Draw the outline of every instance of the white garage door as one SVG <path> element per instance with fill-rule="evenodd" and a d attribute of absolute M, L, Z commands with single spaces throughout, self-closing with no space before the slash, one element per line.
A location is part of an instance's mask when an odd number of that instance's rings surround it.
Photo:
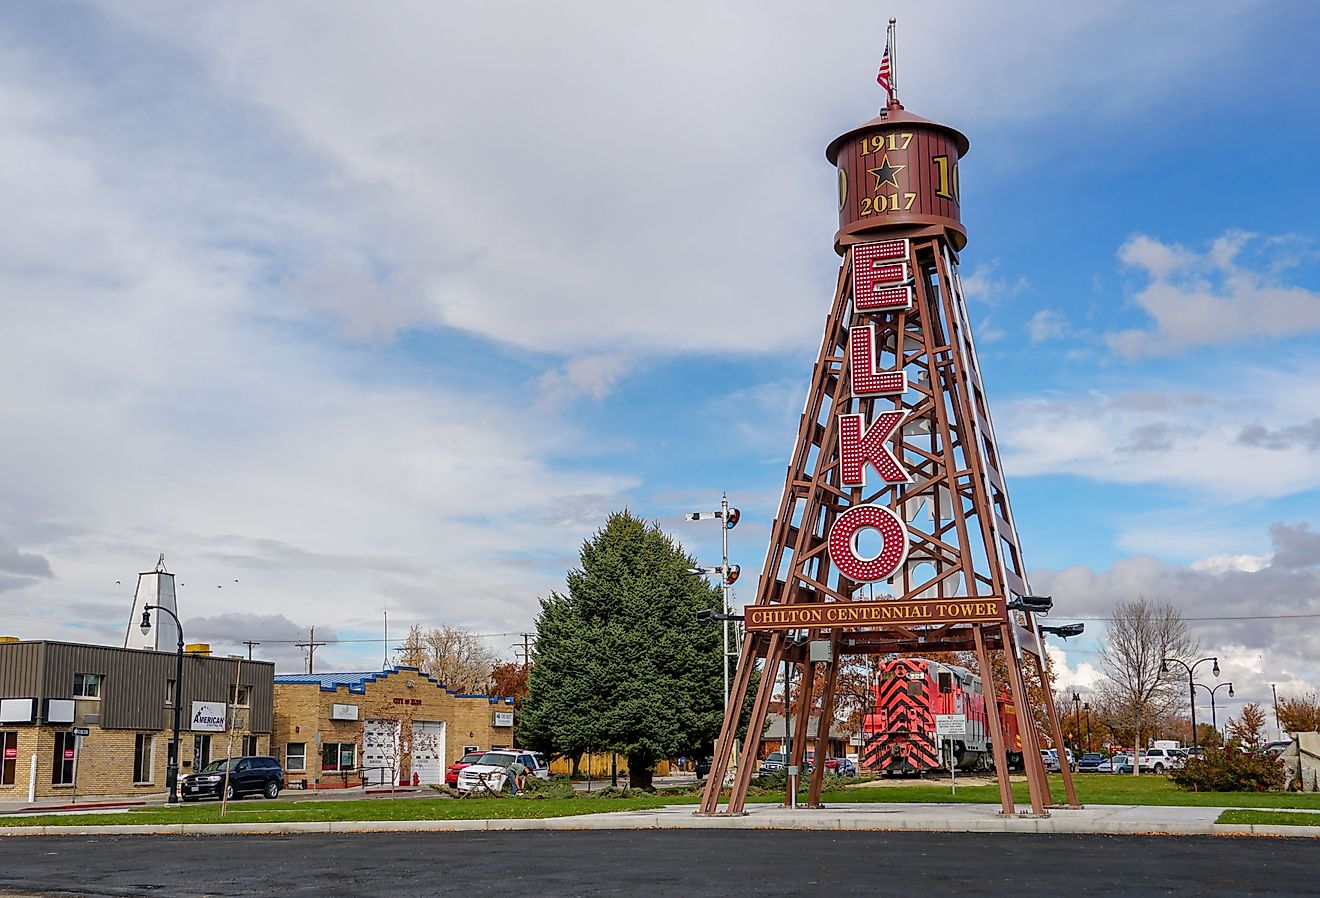
<path fill-rule="evenodd" d="M 411 769 L 420 785 L 443 783 L 445 749 L 445 723 L 441 721 L 414 721 L 412 729 L 411 760 Z"/>
<path fill-rule="evenodd" d="M 363 781 L 364 786 L 388 786 L 397 774 L 399 766 L 399 722 L 391 720 L 367 719 L 364 724 L 364 747 L 362 755 Z"/>

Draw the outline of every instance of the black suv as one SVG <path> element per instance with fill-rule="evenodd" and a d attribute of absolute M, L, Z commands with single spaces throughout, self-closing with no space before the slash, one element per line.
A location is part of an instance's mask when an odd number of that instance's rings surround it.
<path fill-rule="evenodd" d="M 225 789 L 226 769 L 228 765 L 228 798 L 232 800 L 248 793 L 259 793 L 270 799 L 276 798 L 285 784 L 284 771 L 276 758 L 267 756 L 246 756 L 210 762 L 201 770 L 183 777 L 181 792 L 184 801 L 193 801 L 205 797 L 220 797 Z"/>

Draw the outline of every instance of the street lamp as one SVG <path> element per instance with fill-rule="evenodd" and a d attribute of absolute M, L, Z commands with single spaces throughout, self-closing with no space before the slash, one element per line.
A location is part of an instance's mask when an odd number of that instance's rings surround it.
<path fill-rule="evenodd" d="M 1053 601 L 1052 596 L 1018 596 L 1007 602 L 1006 607 L 1010 610 L 1018 610 L 1031 613 L 1046 614 L 1052 609 Z"/>
<path fill-rule="evenodd" d="M 175 687 L 173 699 L 173 738 L 171 751 L 167 752 L 167 803 L 178 803 L 177 787 L 180 755 L 180 745 L 179 736 L 183 696 L 182 683 L 184 648 L 183 627 L 176 614 L 171 610 L 163 606 L 147 604 L 144 609 L 140 627 L 144 635 L 149 634 L 151 627 L 150 610 L 157 610 L 169 614 L 175 621 L 178 631 L 177 657 Z"/>
<path fill-rule="evenodd" d="M 1213 662 L 1212 672 L 1215 677 L 1220 676 L 1220 669 L 1216 657 L 1211 656 L 1199 660 L 1190 665 L 1176 658 L 1163 658 L 1161 664 L 1161 673 L 1169 673 L 1169 663 L 1173 662 L 1182 666 L 1187 670 L 1189 686 L 1192 732 L 1192 749 L 1198 748 L 1195 703 L 1194 669 L 1207 661 Z"/>
<path fill-rule="evenodd" d="M 1205 690 L 1210 694 L 1212 706 L 1212 727 L 1218 732 L 1215 702 L 1215 693 L 1221 688 L 1228 687 L 1228 697 L 1234 697 L 1233 682 L 1226 683 L 1222 683 L 1212 689 L 1208 685 L 1197 683 L 1194 685 Z"/>
<path fill-rule="evenodd" d="M 1074 690 L 1072 696 L 1074 707 L 1074 725 L 1075 729 L 1074 744 L 1080 749 L 1081 699 L 1079 693 Z"/>

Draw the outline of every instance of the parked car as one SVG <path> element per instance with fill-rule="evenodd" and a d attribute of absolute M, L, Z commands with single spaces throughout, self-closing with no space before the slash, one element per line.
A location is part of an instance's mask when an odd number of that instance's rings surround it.
<path fill-rule="evenodd" d="M 1130 775 L 1133 771 L 1132 760 L 1132 756 L 1128 754 L 1115 754 L 1111 760 L 1111 772 L 1118 774 L 1126 773 Z"/>
<path fill-rule="evenodd" d="M 1087 752 L 1082 754 L 1081 758 L 1077 761 L 1077 770 L 1080 772 L 1096 772 L 1103 761 L 1106 761 L 1105 757 L 1102 753 L 1094 752 Z"/>
<path fill-rule="evenodd" d="M 478 762 L 485 752 L 481 750 L 475 750 L 467 753 L 457 762 L 448 766 L 446 773 L 446 785 L 453 787 L 457 787 L 458 783 L 459 773 L 467 767 Z"/>
<path fill-rule="evenodd" d="M 1185 763 L 1185 756 L 1180 749 L 1152 748 L 1141 752 L 1140 765 L 1140 770 L 1163 774 L 1166 770 L 1181 768 Z"/>
<path fill-rule="evenodd" d="M 479 791 L 486 789 L 497 793 L 511 788 L 508 779 L 508 767 L 516 761 L 524 765 L 530 775 L 540 779 L 549 779 L 548 766 L 540 753 L 509 749 L 487 751 L 476 761 L 459 772 L 457 786 L 461 792 Z"/>
<path fill-rule="evenodd" d="M 226 789 L 226 769 L 228 769 L 227 798 L 233 800 L 247 794 L 258 793 L 269 799 L 275 799 L 285 784 L 284 772 L 278 760 L 269 756 L 245 756 L 224 760 L 213 761 L 199 771 L 185 776 L 181 786 L 182 801 L 195 801 L 205 797 L 220 798 Z"/>
<path fill-rule="evenodd" d="M 1094 769 L 1094 772 L 1099 773 L 1113 773 L 1113 765 L 1112 760 L 1108 758 L 1104 758 Z"/>
<path fill-rule="evenodd" d="M 840 776 L 854 777 L 858 775 L 858 770 L 854 761 L 848 758 L 841 758 L 834 772 Z"/>
<path fill-rule="evenodd" d="M 1061 768 L 1057 749 L 1042 749 L 1042 757 L 1044 762 L 1045 770 L 1053 772 L 1059 772 Z M 1070 749 L 1065 749 L 1065 756 L 1070 770 L 1075 772 L 1077 769 L 1077 763 Z"/>
<path fill-rule="evenodd" d="M 539 779 L 546 780 L 550 779 L 549 765 L 544 755 L 540 752 L 523 752 L 530 755 L 534 764 L 528 765 L 529 774 Z"/>
<path fill-rule="evenodd" d="M 780 751 L 770 752 L 761 762 L 758 768 L 758 775 L 766 775 L 781 772 L 785 770 L 788 762 L 785 753 Z M 800 772 L 805 773 L 813 769 L 811 758 L 805 758 Z"/>
<path fill-rule="evenodd" d="M 826 773 L 837 773 L 841 759 L 833 757 L 826 757 L 825 761 Z M 816 765 L 813 751 L 807 751 L 804 757 L 804 770 L 814 770 Z"/>
<path fill-rule="evenodd" d="M 1292 745 L 1292 740 L 1274 741 L 1268 743 L 1263 747 L 1266 753 L 1275 758 L 1281 757 L 1285 750 Z"/>

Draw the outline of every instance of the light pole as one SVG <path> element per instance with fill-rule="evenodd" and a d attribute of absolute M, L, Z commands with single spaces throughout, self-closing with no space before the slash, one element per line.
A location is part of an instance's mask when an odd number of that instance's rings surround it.
<path fill-rule="evenodd" d="M 151 626 L 150 611 L 155 610 L 167 613 L 174 619 L 178 630 L 177 654 L 175 688 L 173 699 L 173 733 L 171 750 L 167 754 L 167 803 L 178 803 L 177 786 L 181 744 L 179 738 L 183 697 L 182 680 L 184 649 L 184 640 L 182 624 L 176 614 L 171 610 L 163 606 L 147 604 L 144 609 L 140 627 L 144 636 L 150 632 Z"/>
<path fill-rule="evenodd" d="M 1092 747 L 1091 736 L 1090 719 L 1089 714 L 1090 710 L 1089 703 L 1083 703 L 1082 708 L 1085 713 L 1086 719 L 1086 751 L 1090 754 Z"/>
<path fill-rule="evenodd" d="M 1078 692 L 1074 690 L 1072 697 L 1074 708 L 1074 725 L 1075 729 L 1074 738 L 1074 744 L 1078 746 L 1080 752 L 1081 718 L 1081 699 Z"/>
<path fill-rule="evenodd" d="M 1192 741 L 1192 749 L 1198 748 L 1195 703 L 1194 669 L 1207 661 L 1213 662 L 1212 674 L 1217 678 L 1220 674 L 1220 669 L 1216 657 L 1211 656 L 1199 660 L 1190 665 L 1176 658 L 1163 658 L 1161 665 L 1161 672 L 1169 673 L 1169 662 L 1177 663 L 1186 669 L 1188 676 L 1191 711 Z"/>
<path fill-rule="evenodd" d="M 1227 685 L 1229 698 L 1234 696 L 1233 682 L 1226 682 L 1212 688 L 1204 684 L 1197 683 L 1194 685 L 1205 690 L 1210 694 L 1212 706 L 1212 727 L 1218 734 L 1217 720 L 1215 702 L 1215 694 L 1219 688 L 1223 688 Z"/>

